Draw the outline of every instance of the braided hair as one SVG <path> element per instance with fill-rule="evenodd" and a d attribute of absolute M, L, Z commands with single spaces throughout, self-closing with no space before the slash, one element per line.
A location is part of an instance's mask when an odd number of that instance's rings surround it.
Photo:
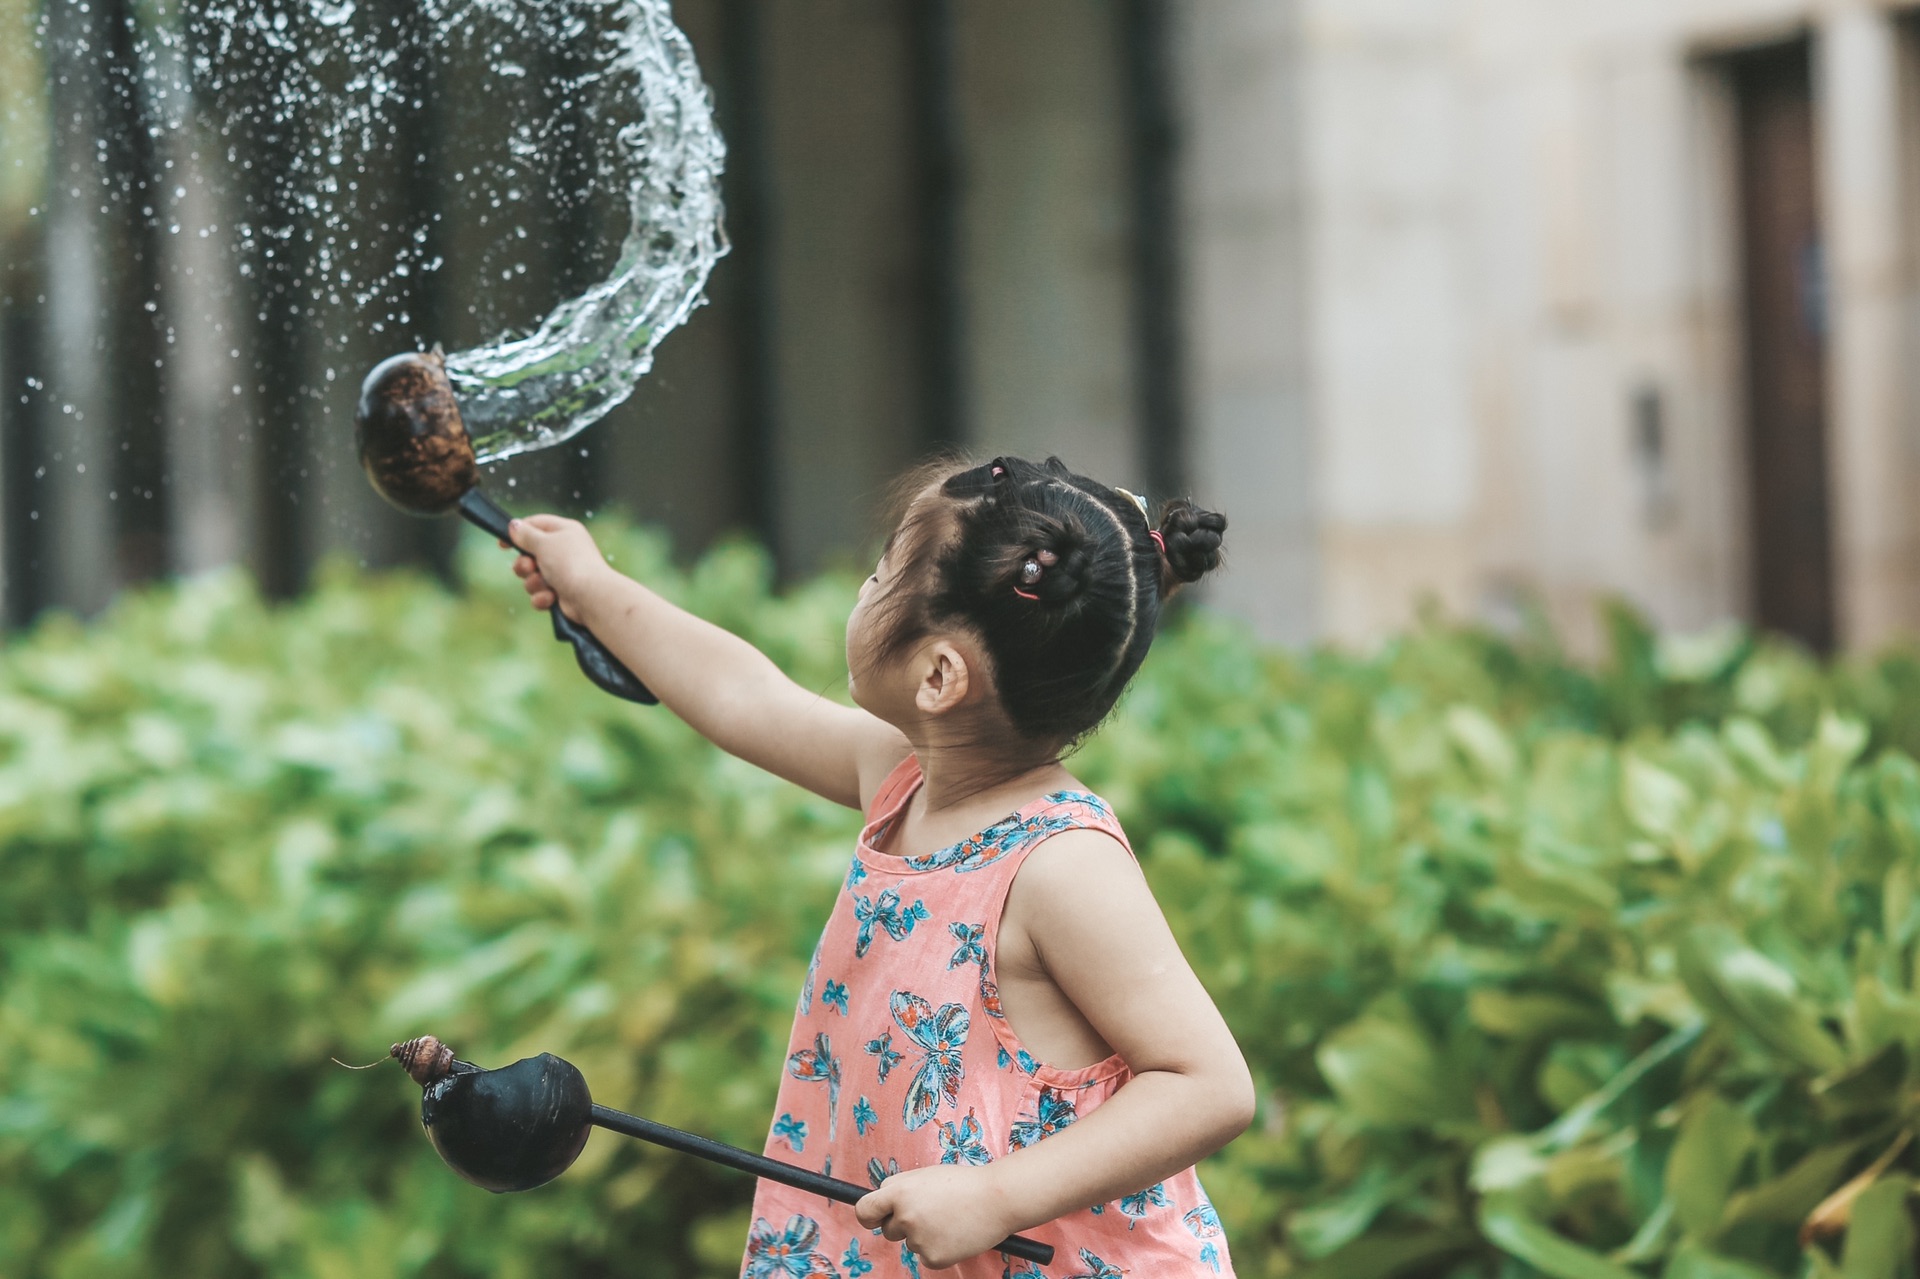
<path fill-rule="evenodd" d="M 895 658 L 942 623 L 961 622 L 976 633 L 992 666 L 994 687 L 1016 731 L 1028 739 L 1071 745 L 1103 721 L 1148 652 L 1166 598 L 1219 565 L 1226 518 L 1181 499 L 1163 503 L 1156 525 L 1140 500 L 1070 471 L 1056 456 L 1040 463 L 1004 456 L 980 466 L 939 465 L 919 491 L 931 486 L 938 500 L 923 511 L 914 536 L 896 547 L 906 555 L 901 581 L 916 584 L 892 605 L 878 650 L 883 659 Z"/>

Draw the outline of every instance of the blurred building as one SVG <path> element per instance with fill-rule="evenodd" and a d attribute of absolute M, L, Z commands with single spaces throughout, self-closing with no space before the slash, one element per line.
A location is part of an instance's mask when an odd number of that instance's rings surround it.
<path fill-rule="evenodd" d="M 1821 647 L 1873 645 L 1920 622 L 1920 529 L 1908 495 L 1920 461 L 1920 275 L 1920 27 L 1898 7 L 1861 0 L 1195 0 L 682 0 L 675 8 L 707 70 L 732 150 L 726 195 L 735 252 L 633 400 L 567 450 L 505 464 L 519 505 L 624 506 L 667 525 L 690 551 L 735 527 L 757 533 L 796 574 L 860 550 L 889 476 L 935 447 L 1061 455 L 1082 470 L 1155 496 L 1185 491 L 1231 515 L 1230 566 L 1209 596 L 1276 638 L 1368 641 L 1404 624 L 1429 597 L 1456 615 L 1507 621 L 1536 599 L 1576 643 L 1591 635 L 1596 598 L 1621 594 L 1673 629 L 1744 617 Z M 16 620 L 49 603 L 94 608 L 126 580 L 241 557 L 286 591 L 331 547 L 375 563 L 444 556 L 449 531 L 383 512 L 358 475 L 345 434 L 353 381 L 397 341 L 336 310 L 265 332 L 219 245 L 144 235 L 132 207 L 93 197 L 175 157 L 98 144 L 139 115 L 114 85 L 109 34 L 132 0 L 98 0 L 91 61 L 0 61 L 8 77 L 43 79 L 44 169 L 86 181 L 0 184 L 7 308 L 0 340 L 0 591 Z M 409 342 L 484 340 L 462 298 L 485 283 L 452 271 L 420 297 Z M 528 318 L 582 282 L 576 245 L 607 230 L 550 225 L 548 262 L 524 282 Z M 157 296 L 165 335 L 126 319 Z M 437 187 L 415 174 L 420 216 L 433 212 Z"/>
<path fill-rule="evenodd" d="M 1196 479 L 1240 519 L 1268 494 L 1272 517 L 1219 593 L 1281 635 L 1377 636 L 1429 591 L 1456 613 L 1498 617 L 1535 595 L 1569 634 L 1590 634 L 1594 596 L 1617 592 L 1677 629 L 1743 616 L 1821 647 L 1874 645 L 1920 622 L 1920 511 L 1911 497 L 1920 453 L 1920 405 L 1916 405 L 1916 177 L 1920 177 L 1920 30 L 1899 7 L 1846 0 L 1621 0 L 1601 5 L 1513 0 L 1304 0 L 1296 5 L 1204 3 L 1190 10 L 1185 61 Z"/>

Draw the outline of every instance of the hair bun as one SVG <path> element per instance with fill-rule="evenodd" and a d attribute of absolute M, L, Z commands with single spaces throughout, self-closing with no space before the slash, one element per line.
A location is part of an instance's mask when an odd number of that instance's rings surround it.
<path fill-rule="evenodd" d="M 1219 566 L 1222 558 L 1223 535 L 1228 523 L 1224 515 L 1196 507 L 1184 499 L 1174 499 L 1163 509 L 1159 530 L 1164 543 L 1166 562 L 1172 577 L 1179 583 L 1193 583 Z"/>
<path fill-rule="evenodd" d="M 1064 604 L 1081 596 L 1089 585 L 1093 560 L 1086 532 L 1071 520 L 1045 519 L 1032 529 L 1013 565 L 1014 582 L 1020 590 L 1046 604 Z M 1036 581 L 1026 581 L 1028 563 L 1036 563 L 1040 569 Z"/>

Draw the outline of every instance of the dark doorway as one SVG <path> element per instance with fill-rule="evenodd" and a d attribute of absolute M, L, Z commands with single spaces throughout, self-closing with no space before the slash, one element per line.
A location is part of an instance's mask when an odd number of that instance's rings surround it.
<path fill-rule="evenodd" d="M 1821 654 L 1834 649 L 1835 629 L 1825 412 L 1826 290 L 1816 186 L 1815 145 L 1810 42 L 1805 39 L 1737 56 L 1730 63 L 1736 98 L 1746 369 L 1750 539 L 1755 620 L 1761 627 L 1793 637 Z"/>

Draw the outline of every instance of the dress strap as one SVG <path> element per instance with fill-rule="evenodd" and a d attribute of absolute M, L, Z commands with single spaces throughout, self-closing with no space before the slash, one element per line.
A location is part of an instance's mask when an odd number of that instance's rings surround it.
<path fill-rule="evenodd" d="M 865 821 L 870 825 L 889 813 L 903 795 L 920 780 L 921 771 L 917 755 L 910 752 L 894 768 L 882 782 L 869 806 L 865 815 Z"/>
<path fill-rule="evenodd" d="M 1115 839 L 1132 854 L 1131 844 L 1109 805 L 1097 795 L 1085 791 L 1063 790 L 1047 794 L 1047 814 L 1062 823 L 1054 829 L 1096 829 Z"/>

